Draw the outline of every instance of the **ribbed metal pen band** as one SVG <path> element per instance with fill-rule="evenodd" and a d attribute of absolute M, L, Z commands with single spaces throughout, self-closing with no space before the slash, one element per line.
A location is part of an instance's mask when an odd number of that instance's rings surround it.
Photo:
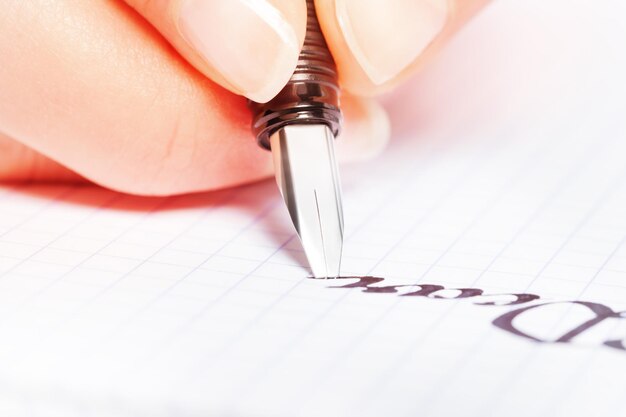
<path fill-rule="evenodd" d="M 291 124 L 318 124 L 327 125 L 337 137 L 341 128 L 342 116 L 339 105 L 340 101 L 340 92 L 337 80 L 337 72 L 336 67 L 321 30 L 317 17 L 313 0 L 307 0 L 307 9 L 308 13 L 306 37 L 295 72 L 286 86 L 277 96 L 268 103 L 260 104 L 249 101 L 249 106 L 253 113 L 253 122 L 252 129 L 257 138 L 259 145 L 267 149 L 271 148 L 269 139 L 272 134 L 284 127 Z"/>

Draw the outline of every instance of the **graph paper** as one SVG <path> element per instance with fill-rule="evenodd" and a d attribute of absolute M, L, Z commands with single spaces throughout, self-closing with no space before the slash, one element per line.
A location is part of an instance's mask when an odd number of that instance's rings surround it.
<path fill-rule="evenodd" d="M 622 44 L 626 31 L 617 16 L 626 16 L 622 2 L 608 1 L 601 7 L 584 1 L 499 1 L 471 24 L 436 61 L 407 88 L 385 99 L 393 123 L 395 136 L 387 152 L 376 160 L 342 168 L 347 233 L 341 280 L 313 280 L 273 181 L 213 193 L 152 199 L 128 196 L 89 186 L 59 185 L 5 185 L 0 188 L 0 411 L 3 416 L 587 416 L 626 415 L 622 383 L 626 370 L 626 241 L 626 57 Z"/>

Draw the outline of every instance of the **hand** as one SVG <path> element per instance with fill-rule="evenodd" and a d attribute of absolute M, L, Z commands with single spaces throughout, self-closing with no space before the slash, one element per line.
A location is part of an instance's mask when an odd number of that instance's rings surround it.
<path fill-rule="evenodd" d="M 285 85 L 294 69 L 306 30 L 306 0 L 126 0 L 7 0 L 0 17 L 0 179 L 89 180 L 119 191 L 147 195 L 164 195 L 228 187 L 262 178 L 272 173 L 270 154 L 258 149 L 250 133 L 250 118 L 244 97 L 267 102 Z M 489 0 L 316 0 L 320 22 L 340 72 L 340 82 L 345 91 L 342 104 L 346 117 L 346 132 L 338 143 L 343 154 L 358 159 L 378 152 L 384 145 L 390 132 L 383 109 L 370 97 L 392 88 L 416 71 L 464 22 Z"/>

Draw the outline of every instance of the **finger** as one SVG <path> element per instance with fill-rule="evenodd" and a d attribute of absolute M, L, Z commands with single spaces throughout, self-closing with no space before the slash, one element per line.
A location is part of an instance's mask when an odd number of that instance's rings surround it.
<path fill-rule="evenodd" d="M 321 25 L 338 66 L 342 86 L 354 94 L 373 95 L 386 91 L 404 80 L 413 73 L 437 50 L 478 10 L 489 2 L 489 0 L 316 0 L 316 6 Z"/>
<path fill-rule="evenodd" d="M 344 95 L 342 99 L 342 109 L 346 122 L 343 131 L 337 139 L 336 144 L 337 155 L 340 162 L 359 162 L 369 160 L 381 154 L 389 141 L 391 133 L 390 123 L 386 111 L 377 101 L 348 95 Z"/>
<path fill-rule="evenodd" d="M 273 172 L 270 154 L 260 150 L 250 132 L 250 115 L 244 99 L 218 87 L 188 65 L 154 29 L 122 3 L 105 0 L 84 1 L 80 0 L 33 0 L 29 2 L 10 2 L 8 12 L 0 15 L 0 53 L 3 59 L 0 71 L 0 129 L 10 136 L 94 182 L 124 192 L 145 195 L 166 195 L 216 189 L 245 183 L 269 176 Z M 364 102 L 348 98 L 346 102 L 347 126 L 342 142 L 363 141 L 363 149 L 376 149 L 372 144 L 386 142 L 386 136 L 384 115 Z"/>
<path fill-rule="evenodd" d="M 377 101 L 347 96 L 343 100 L 343 112 L 347 122 L 342 134 L 338 139 L 336 147 L 338 158 L 342 163 L 358 162 L 371 159 L 381 154 L 390 139 L 390 125 L 386 112 Z M 27 181 L 48 182 L 70 182 L 83 183 L 85 179 L 69 169 L 26 146 L 0 133 L 0 182 L 23 182 Z"/>
<path fill-rule="evenodd" d="M 14 140 L 0 133 L 0 182 L 44 181 L 65 182 L 84 182 L 82 178 L 73 172 L 59 164 Z"/>
<path fill-rule="evenodd" d="M 178 51 L 201 72 L 227 89 L 259 102 L 267 102 L 278 93 L 287 82 L 295 69 L 305 33 L 306 9 L 304 0 L 125 0 L 161 32 Z"/>

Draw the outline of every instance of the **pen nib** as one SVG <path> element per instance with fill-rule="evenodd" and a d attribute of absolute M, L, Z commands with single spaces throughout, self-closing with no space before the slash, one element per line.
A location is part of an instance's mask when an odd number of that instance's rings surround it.
<path fill-rule="evenodd" d="M 271 137 L 271 145 L 274 161 L 277 182 L 303 247 L 313 273 L 316 278 L 335 278 L 339 276 L 343 244 L 343 210 L 337 165 L 334 153 L 334 136 L 328 127 L 320 125 L 285 126 Z"/>

